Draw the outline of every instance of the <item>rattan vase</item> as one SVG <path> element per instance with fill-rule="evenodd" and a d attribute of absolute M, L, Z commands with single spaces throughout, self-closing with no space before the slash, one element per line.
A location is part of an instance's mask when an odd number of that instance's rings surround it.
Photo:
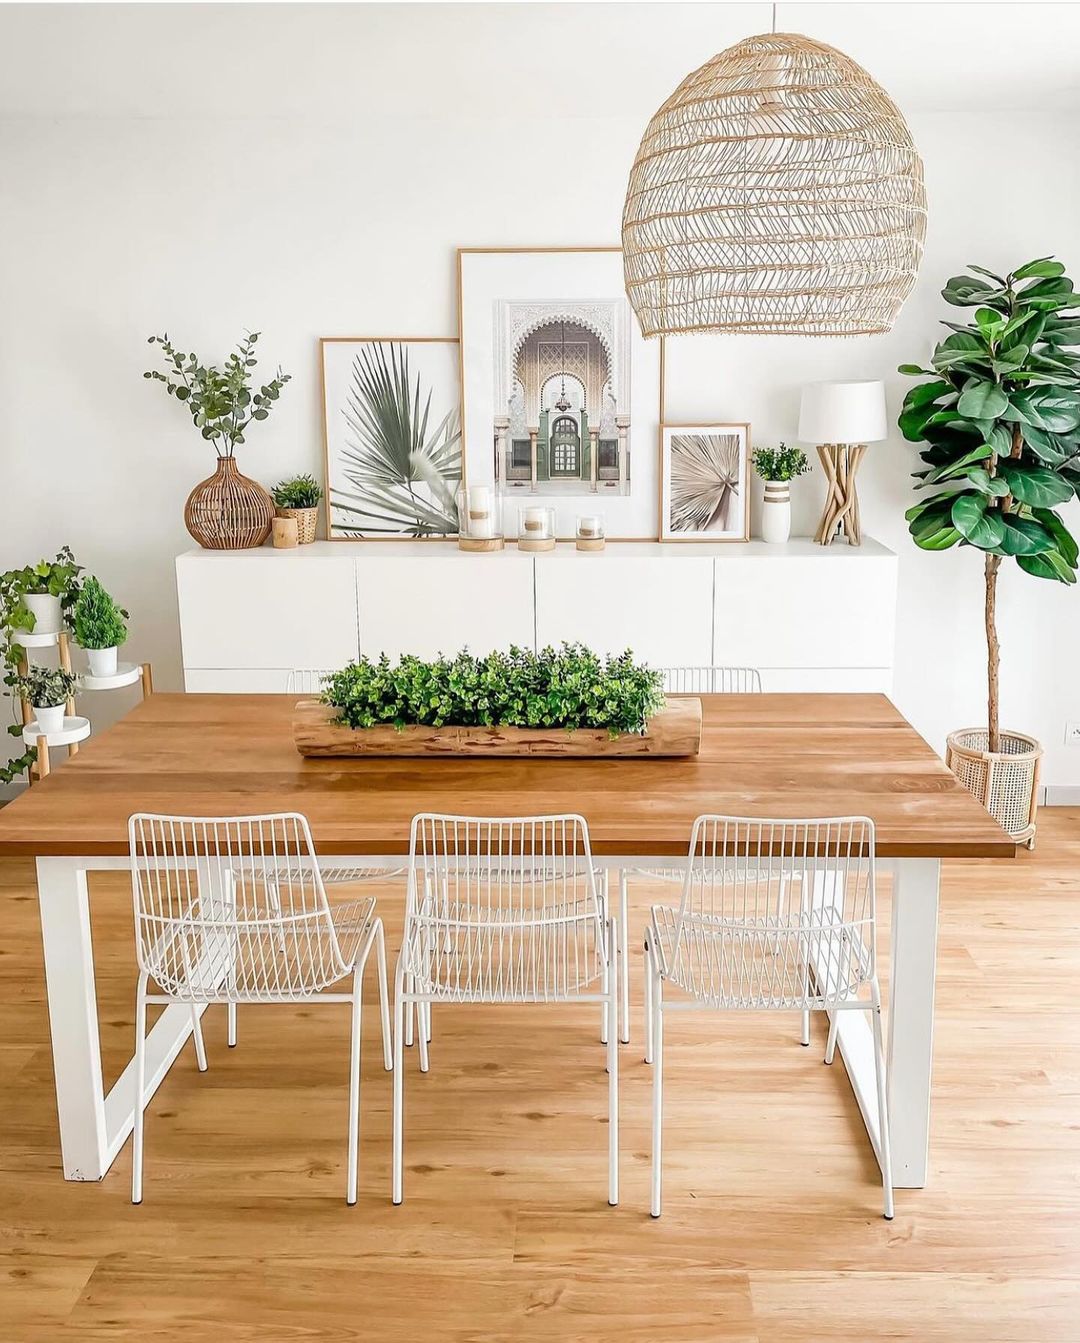
<path fill-rule="evenodd" d="M 280 508 L 276 510 L 278 518 L 294 518 L 297 524 L 298 544 L 303 545 L 313 543 L 316 539 L 318 515 L 318 506 L 300 508 Z"/>
<path fill-rule="evenodd" d="M 989 735 L 986 729 L 968 729 L 951 733 L 947 739 L 946 763 L 962 784 L 974 795 L 1014 840 L 1033 849 L 1035 840 L 1038 778 L 1043 749 L 1036 739 L 1019 733 L 1001 731 L 1000 750 L 994 753 L 987 750 Z"/>
<path fill-rule="evenodd" d="M 261 545 L 269 536 L 275 511 L 271 496 L 261 485 L 240 473 L 233 457 L 219 457 L 216 473 L 195 486 L 187 500 L 184 514 L 185 524 L 192 537 L 204 548 L 225 550 L 249 548 Z"/>

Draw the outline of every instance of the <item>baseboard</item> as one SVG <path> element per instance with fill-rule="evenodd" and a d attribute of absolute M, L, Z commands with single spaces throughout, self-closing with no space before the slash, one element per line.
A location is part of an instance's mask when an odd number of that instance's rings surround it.
<path fill-rule="evenodd" d="M 1050 806 L 1080 806 L 1080 786 L 1056 785 L 1049 785 L 1039 788 L 1039 800 L 1041 805 Z"/>

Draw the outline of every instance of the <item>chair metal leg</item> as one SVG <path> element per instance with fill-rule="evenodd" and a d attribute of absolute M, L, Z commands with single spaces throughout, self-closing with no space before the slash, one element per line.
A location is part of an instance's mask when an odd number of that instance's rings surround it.
<path fill-rule="evenodd" d="M 429 1072 L 429 1053 L 428 1049 L 430 1004 L 419 1001 L 416 1005 L 416 1021 L 420 1072 L 425 1073 Z"/>
<path fill-rule="evenodd" d="M 393 1046 L 391 1029 L 384 928 L 381 919 L 376 918 L 375 923 L 375 938 L 378 982 L 384 1063 L 385 1070 L 390 1071 L 393 1067 Z"/>
<path fill-rule="evenodd" d="M 608 1201 L 610 1206 L 617 1206 L 619 1197 L 618 1085 L 618 1028 L 619 996 L 618 990 L 620 971 L 618 959 L 619 931 L 614 921 L 609 921 L 608 932 L 608 956 L 612 967 L 609 1006 L 608 1059 L 609 1087 L 609 1177 Z"/>
<path fill-rule="evenodd" d="M 360 1073 L 362 1018 L 362 983 L 364 966 L 367 953 L 353 971 L 351 1014 L 349 1115 L 348 1120 L 348 1149 L 346 1199 L 348 1204 L 355 1204 L 357 1200 L 358 1176 L 358 1155 L 360 1104 Z"/>
<path fill-rule="evenodd" d="M 407 1047 L 412 1047 L 414 1043 L 414 1017 L 417 1011 L 416 1005 L 410 1002 L 405 1015 L 405 1033 L 404 1042 Z M 411 993 L 413 989 L 413 977 L 410 973 L 405 975 L 405 991 Z"/>
<path fill-rule="evenodd" d="M 880 1001 L 875 1001 L 871 1011 L 871 1024 L 873 1033 L 877 1097 L 878 1103 L 880 1160 L 883 1183 L 883 1216 L 890 1221 L 894 1216 L 894 1202 L 892 1176 L 891 1142 L 882 1034 Z M 874 998 L 879 999 L 875 984 Z"/>
<path fill-rule="evenodd" d="M 145 1082 L 146 990 L 149 977 L 145 971 L 140 974 L 137 988 L 135 1072 L 135 1107 L 133 1131 L 133 1155 L 131 1200 L 134 1205 L 142 1202 L 142 1195 Z"/>
<path fill-rule="evenodd" d="M 654 1011 L 652 961 L 649 936 L 647 931 L 643 943 L 643 970 L 645 981 L 645 1031 L 644 1060 L 646 1064 L 651 1064 L 653 1060 L 653 1015 Z"/>
<path fill-rule="evenodd" d="M 648 970 L 653 979 L 653 1085 L 651 1199 L 650 1212 L 652 1217 L 659 1217 L 661 1213 L 662 1182 L 661 1178 L 662 1144 L 663 1060 L 663 981 L 651 965 Z"/>
<path fill-rule="evenodd" d="M 227 1014 L 228 1026 L 227 1043 L 230 1048 L 235 1047 L 237 1042 L 237 1006 L 235 1002 L 229 1002 L 227 1006 Z"/>
<path fill-rule="evenodd" d="M 802 1019 L 801 1026 L 801 1032 L 800 1043 L 805 1047 L 810 1045 L 810 1010 L 804 1009 L 801 1014 Z M 808 991 L 804 986 L 804 992 Z"/>
<path fill-rule="evenodd" d="M 610 962 L 604 964 L 602 975 L 601 990 L 604 997 L 601 1010 L 600 1042 L 606 1046 L 609 1041 L 609 1017 L 607 1001 L 610 984 Z M 601 878 L 603 914 L 605 921 L 610 919 L 610 873 L 605 869 L 602 874 Z"/>
<path fill-rule="evenodd" d="M 403 1198 L 403 1078 L 404 1020 L 407 1010 L 411 1014 L 412 1006 L 403 1001 L 404 977 L 400 963 L 395 979 L 395 1009 L 393 1038 L 394 1050 L 393 1085 L 392 1202 L 399 1205 Z"/>
<path fill-rule="evenodd" d="M 620 957 L 619 971 L 621 998 L 621 1023 L 620 1038 L 623 1043 L 630 1043 L 629 970 L 629 940 L 628 895 L 629 881 L 626 871 L 619 871 L 620 889 L 619 931 L 620 935 L 619 953 Z"/>
<path fill-rule="evenodd" d="M 197 1062 L 199 1071 L 205 1072 L 208 1066 L 201 1026 L 200 1014 L 197 1007 L 193 1005 L 191 1009 L 192 1031 Z"/>

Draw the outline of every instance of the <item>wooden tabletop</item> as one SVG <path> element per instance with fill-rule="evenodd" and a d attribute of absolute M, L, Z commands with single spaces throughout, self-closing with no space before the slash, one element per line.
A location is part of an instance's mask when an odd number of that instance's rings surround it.
<path fill-rule="evenodd" d="M 1012 857 L 1016 846 L 884 696 L 864 694 L 703 695 L 704 727 L 701 755 L 688 759 L 303 759 L 294 748 L 291 723 L 296 696 L 154 694 L 0 813 L 0 855 L 118 855 L 127 853 L 127 819 L 134 811 L 223 816 L 294 810 L 307 814 L 318 850 L 323 854 L 392 855 L 407 853 L 411 817 L 422 810 L 499 816 L 576 810 L 586 817 L 595 854 L 607 856 L 685 855 L 694 816 L 706 812 L 790 818 L 866 814 L 876 823 L 878 851 L 882 857 Z"/>

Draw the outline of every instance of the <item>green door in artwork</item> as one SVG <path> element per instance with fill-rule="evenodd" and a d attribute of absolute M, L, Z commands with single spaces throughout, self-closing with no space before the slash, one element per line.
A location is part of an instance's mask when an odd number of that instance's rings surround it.
<path fill-rule="evenodd" d="M 551 478 L 581 477 L 581 443 L 576 422 L 571 416 L 562 416 L 554 421 L 551 436 Z"/>

